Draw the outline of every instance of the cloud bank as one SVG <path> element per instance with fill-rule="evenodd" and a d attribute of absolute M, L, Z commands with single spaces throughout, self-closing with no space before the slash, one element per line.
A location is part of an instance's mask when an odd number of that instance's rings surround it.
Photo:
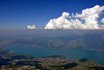
<path fill-rule="evenodd" d="M 45 29 L 102 29 L 103 28 L 104 30 L 104 17 L 100 22 L 101 23 L 100 25 L 98 20 L 98 19 L 103 12 L 104 10 L 104 6 L 97 5 L 91 8 L 89 8 L 82 10 L 82 13 L 81 14 L 75 13 L 77 14 L 71 14 L 67 12 L 63 12 L 62 15 L 63 16 L 59 16 L 61 17 L 55 19 L 51 19 L 48 23 L 47 25 L 46 23 Z"/>
<path fill-rule="evenodd" d="M 36 27 L 33 23 L 33 25 L 29 25 L 28 24 L 27 29 L 36 29 Z"/>

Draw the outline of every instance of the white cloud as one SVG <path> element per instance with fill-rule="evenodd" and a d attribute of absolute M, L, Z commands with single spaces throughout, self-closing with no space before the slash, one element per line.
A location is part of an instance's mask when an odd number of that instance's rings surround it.
<path fill-rule="evenodd" d="M 33 23 L 33 25 L 29 25 L 28 24 L 27 29 L 36 29 L 36 27 Z"/>
<path fill-rule="evenodd" d="M 101 21 L 104 25 L 104 17 Z"/>
<path fill-rule="evenodd" d="M 61 17 L 60 15 L 60 17 L 55 19 L 51 19 L 48 23 L 47 25 L 46 23 L 45 29 L 101 29 L 101 26 L 103 25 L 98 24 L 98 22 L 99 24 L 98 19 L 100 15 L 104 10 L 104 6 L 101 6 L 97 5 L 92 8 L 88 8 L 81 11 L 83 12 L 80 14 L 76 13 L 74 16 L 73 14 L 71 15 L 67 12 L 63 12 Z M 102 21 L 104 22 L 104 18 Z"/>
<path fill-rule="evenodd" d="M 104 17 L 101 21 L 102 24 L 101 27 L 102 28 L 104 29 Z"/>

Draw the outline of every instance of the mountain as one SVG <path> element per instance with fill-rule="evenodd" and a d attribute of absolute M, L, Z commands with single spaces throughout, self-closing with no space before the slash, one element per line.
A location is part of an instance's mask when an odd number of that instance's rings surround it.
<path fill-rule="evenodd" d="M 79 48 L 92 50 L 103 51 L 104 49 L 104 30 L 18 30 L 16 31 L 9 31 L 7 32 L 5 31 L 1 34 L 0 39 L 0 47 L 3 48 L 8 48 L 12 46 L 13 47 L 20 47 L 18 46 L 26 47 L 30 47 L 28 48 L 32 47 L 36 48 L 37 47 L 55 48 L 66 49 L 75 48 Z"/>

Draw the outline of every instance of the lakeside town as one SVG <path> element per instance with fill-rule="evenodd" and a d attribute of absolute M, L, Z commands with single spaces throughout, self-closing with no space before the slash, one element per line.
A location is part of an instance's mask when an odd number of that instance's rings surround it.
<path fill-rule="evenodd" d="M 84 58 L 76 60 L 67 59 L 63 56 L 57 55 L 44 57 L 36 58 L 28 55 L 28 56 L 22 54 L 18 54 L 12 51 L 1 51 L 0 54 L 0 70 L 104 70 L 104 65 L 98 64 L 95 62 L 86 58 Z"/>

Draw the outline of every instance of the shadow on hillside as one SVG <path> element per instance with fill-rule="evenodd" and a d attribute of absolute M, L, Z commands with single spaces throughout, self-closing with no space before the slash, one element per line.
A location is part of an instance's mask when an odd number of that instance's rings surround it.
<path fill-rule="evenodd" d="M 64 67 L 66 69 L 76 67 L 78 64 L 75 62 L 74 62 L 64 65 L 61 66 Z"/>
<path fill-rule="evenodd" d="M 104 70 L 104 67 L 88 67 L 95 70 Z"/>

